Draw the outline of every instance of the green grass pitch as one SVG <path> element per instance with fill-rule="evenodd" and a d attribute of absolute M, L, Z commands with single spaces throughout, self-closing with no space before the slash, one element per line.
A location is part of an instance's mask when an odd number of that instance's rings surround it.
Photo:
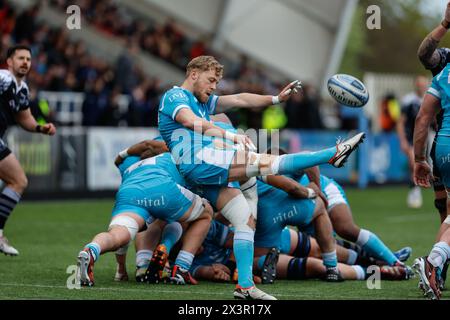
<path fill-rule="evenodd" d="M 70 265 L 75 265 L 77 253 L 96 233 L 106 230 L 109 222 L 113 200 L 83 201 L 38 202 L 24 202 L 19 205 L 8 222 L 5 232 L 10 241 L 21 253 L 18 257 L 0 255 L 0 299 L 170 299 L 232 299 L 233 284 L 218 284 L 202 281 L 196 286 L 154 285 L 137 284 L 134 280 L 134 250 L 129 250 L 127 267 L 131 280 L 125 283 L 114 282 L 115 264 L 113 254 L 102 255 L 95 268 L 96 285 L 92 288 L 68 289 L 66 285 L 69 275 L 66 271 Z M 386 187 L 363 190 L 348 189 L 347 193 L 356 222 L 361 226 L 374 232 L 394 251 L 406 245 L 413 247 L 413 255 L 407 263 L 411 264 L 414 258 L 428 253 L 434 241 L 439 224 L 438 212 L 434 209 L 432 190 L 424 192 L 424 207 L 416 210 L 406 208 L 407 187 Z M 418 277 L 408 281 L 397 282 L 381 281 L 381 289 L 368 290 L 365 281 L 348 281 L 336 284 L 328 284 L 318 280 L 296 281 L 287 281 L 277 280 L 274 285 L 266 285 L 260 287 L 281 299 L 423 299 L 417 287 Z M 443 298 L 450 297 L 449 291 L 443 291 Z"/>

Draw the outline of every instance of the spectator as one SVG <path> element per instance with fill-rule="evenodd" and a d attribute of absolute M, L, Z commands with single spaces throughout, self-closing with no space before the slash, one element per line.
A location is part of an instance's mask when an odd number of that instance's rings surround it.
<path fill-rule="evenodd" d="M 380 107 L 381 108 L 380 115 L 380 126 L 382 131 L 386 132 L 390 132 L 395 130 L 397 121 L 398 121 L 400 114 L 400 107 L 398 101 L 393 93 L 387 93 L 381 102 Z"/>
<path fill-rule="evenodd" d="M 316 89 L 312 86 L 308 84 L 304 84 L 303 89 L 303 93 L 299 95 L 294 95 L 291 99 L 286 102 L 286 114 L 288 119 L 287 124 L 287 128 L 302 129 L 323 129 L 324 127 L 320 114 L 319 105 L 319 98 Z"/>
<path fill-rule="evenodd" d="M 129 39 L 127 43 L 126 49 L 118 59 L 116 65 L 115 74 L 117 75 L 116 80 L 116 85 L 122 88 L 124 94 L 131 94 L 133 88 L 137 85 L 137 79 L 136 75 L 134 71 L 138 57 L 139 48 L 137 41 L 133 39 Z"/>

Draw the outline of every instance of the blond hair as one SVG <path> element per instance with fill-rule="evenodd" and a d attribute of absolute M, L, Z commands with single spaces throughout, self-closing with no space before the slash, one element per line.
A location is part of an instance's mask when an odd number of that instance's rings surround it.
<path fill-rule="evenodd" d="M 223 76 L 223 70 L 224 68 L 214 57 L 210 56 L 198 56 L 190 61 L 187 66 L 186 69 L 186 76 L 190 76 L 189 75 L 193 70 L 197 70 L 203 72 L 211 70 L 215 70 L 216 76 L 221 77 Z"/>

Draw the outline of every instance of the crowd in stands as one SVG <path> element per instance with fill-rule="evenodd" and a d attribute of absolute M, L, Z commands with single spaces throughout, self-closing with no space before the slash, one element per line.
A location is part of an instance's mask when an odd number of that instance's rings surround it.
<path fill-rule="evenodd" d="M 85 20 L 99 31 L 124 43 L 124 51 L 113 66 L 102 59 L 91 54 L 83 41 L 70 39 L 68 30 L 64 28 L 52 28 L 48 24 L 37 19 L 40 8 L 39 4 L 29 8 L 22 12 L 18 12 L 4 0 L 0 0 L 1 69 L 7 67 L 4 58 L 8 47 L 16 43 L 27 44 L 33 49 L 32 71 L 26 80 L 30 87 L 48 91 L 64 91 L 85 92 L 85 99 L 83 105 L 83 125 L 90 126 L 98 125 L 113 126 L 125 123 L 129 126 L 157 126 L 157 111 L 160 95 L 167 89 L 161 85 L 160 79 L 146 75 L 136 64 L 136 56 L 140 53 L 156 56 L 182 69 L 190 59 L 202 54 L 214 54 L 222 62 L 222 57 L 211 50 L 202 39 L 190 39 L 181 30 L 172 19 L 163 25 L 133 17 L 123 6 L 117 6 L 113 0 L 85 0 L 77 1 Z M 254 67 L 244 54 L 238 61 L 226 61 L 225 79 L 221 81 L 218 90 L 220 94 L 229 94 L 239 92 L 250 92 L 262 94 L 273 94 L 279 91 L 284 83 L 272 83 L 261 68 Z M 308 86 L 303 94 L 290 101 L 283 111 L 286 121 L 280 121 L 274 127 L 309 128 L 323 128 L 320 118 L 318 96 L 313 87 Z M 264 109 L 242 111 L 229 113 L 233 121 L 244 127 L 263 128 Z M 128 113 L 122 114 L 119 110 L 118 103 L 119 97 L 124 94 L 129 97 Z M 51 0 L 50 4 L 65 11 L 72 1 L 64 0 Z"/>

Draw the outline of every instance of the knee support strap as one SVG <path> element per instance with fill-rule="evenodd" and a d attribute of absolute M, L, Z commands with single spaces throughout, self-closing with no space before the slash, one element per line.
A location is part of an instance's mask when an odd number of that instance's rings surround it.
<path fill-rule="evenodd" d="M 310 236 L 305 233 L 301 232 L 298 232 L 298 240 L 297 245 L 294 251 L 294 256 L 297 257 L 303 258 L 308 256 L 311 250 L 311 243 Z"/>
<path fill-rule="evenodd" d="M 139 229 L 139 226 L 137 221 L 131 217 L 123 215 L 122 216 L 118 216 L 113 218 L 109 226 L 109 230 L 114 226 L 121 226 L 127 228 L 128 231 L 130 235 L 131 240 L 134 240 L 137 233 Z"/>
<path fill-rule="evenodd" d="M 256 177 L 251 177 L 248 181 L 244 183 L 240 186 L 242 193 L 246 199 L 250 207 L 251 213 L 255 219 L 256 221 L 257 217 L 258 196 L 257 189 L 257 181 Z"/>
<path fill-rule="evenodd" d="M 288 266 L 287 275 L 287 279 L 292 280 L 299 280 L 306 279 L 306 268 L 307 258 L 293 258 L 289 261 Z"/>
<path fill-rule="evenodd" d="M 193 200 L 194 206 L 192 210 L 190 215 L 186 221 L 187 222 L 191 222 L 197 220 L 199 217 L 203 212 L 205 207 L 203 203 L 203 201 L 201 197 L 197 195 L 196 194 Z"/>
<path fill-rule="evenodd" d="M 222 215 L 234 226 L 236 231 L 244 231 L 253 232 L 253 229 L 248 226 L 248 221 L 251 215 L 250 207 L 247 201 L 243 195 L 239 193 L 239 195 L 230 200 L 223 208 L 221 211 Z"/>

